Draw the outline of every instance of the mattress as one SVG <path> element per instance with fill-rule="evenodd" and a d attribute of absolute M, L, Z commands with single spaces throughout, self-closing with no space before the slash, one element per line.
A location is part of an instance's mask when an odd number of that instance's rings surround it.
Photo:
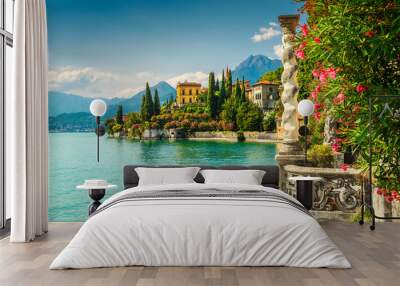
<path fill-rule="evenodd" d="M 72 240 L 50 265 L 51 269 L 106 267 L 114 267 L 140 265 L 149 266 L 276 266 L 350 268 L 350 263 L 313 217 L 301 205 L 297 200 L 279 190 L 261 186 L 233 184 L 193 184 L 135 187 L 118 193 L 106 200 L 99 208 L 84 224 Z"/>

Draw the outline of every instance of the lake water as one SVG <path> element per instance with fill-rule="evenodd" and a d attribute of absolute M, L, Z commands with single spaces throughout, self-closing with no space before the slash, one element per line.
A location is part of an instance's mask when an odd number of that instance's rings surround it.
<path fill-rule="evenodd" d="M 131 164 L 155 165 L 172 164 L 183 165 L 188 164 L 211 165 L 266 165 L 275 164 L 276 144 L 242 142 L 208 141 L 191 141 L 187 140 L 167 141 L 134 141 L 108 138 L 105 136 L 100 139 L 100 164 L 96 159 L 96 135 L 92 133 L 49 133 L 49 221 L 84 221 L 87 217 L 87 209 L 91 201 L 85 190 L 77 190 L 75 187 L 86 179 L 105 179 L 119 187 L 107 193 L 106 197 L 123 189 L 122 182 L 122 169 L 124 165 Z"/>

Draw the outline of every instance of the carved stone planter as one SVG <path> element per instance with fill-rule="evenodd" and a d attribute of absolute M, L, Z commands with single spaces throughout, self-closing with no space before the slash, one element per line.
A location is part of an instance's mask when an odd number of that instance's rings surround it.
<path fill-rule="evenodd" d="M 334 168 L 324 168 L 308 167 L 293 165 L 288 165 L 283 168 L 286 174 L 286 191 L 290 194 L 294 196 L 296 195 L 296 189 L 294 184 L 287 180 L 288 177 L 297 176 L 314 176 L 323 178 L 322 181 L 314 183 L 314 197 L 313 210 L 320 211 L 339 211 L 343 213 L 355 213 L 357 208 L 361 206 L 361 193 L 363 190 L 363 181 L 360 170 L 350 169 L 346 171 Z"/>

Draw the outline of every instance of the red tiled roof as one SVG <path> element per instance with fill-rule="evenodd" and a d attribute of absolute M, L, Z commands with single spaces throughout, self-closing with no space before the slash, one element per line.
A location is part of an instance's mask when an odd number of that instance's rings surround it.
<path fill-rule="evenodd" d="M 264 81 L 260 81 L 254 84 L 253 86 L 262 85 L 276 85 L 274 86 L 280 85 L 271 81 L 263 80 Z"/>

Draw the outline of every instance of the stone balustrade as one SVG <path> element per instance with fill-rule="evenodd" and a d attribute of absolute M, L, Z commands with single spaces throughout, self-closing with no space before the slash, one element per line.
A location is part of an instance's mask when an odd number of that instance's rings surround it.
<path fill-rule="evenodd" d="M 352 169 L 351 168 L 345 171 L 335 168 L 326 168 L 308 167 L 293 165 L 287 165 L 283 167 L 284 175 L 283 190 L 292 196 L 296 196 L 296 188 L 295 184 L 287 178 L 294 176 L 312 176 L 321 177 L 323 181 L 314 182 L 314 194 L 313 192 L 314 201 L 312 210 L 320 212 L 325 211 L 333 212 L 336 211 L 336 215 L 343 217 L 347 217 L 347 214 L 353 214 L 361 205 L 361 196 L 364 184 L 362 175 L 360 170 Z"/>

